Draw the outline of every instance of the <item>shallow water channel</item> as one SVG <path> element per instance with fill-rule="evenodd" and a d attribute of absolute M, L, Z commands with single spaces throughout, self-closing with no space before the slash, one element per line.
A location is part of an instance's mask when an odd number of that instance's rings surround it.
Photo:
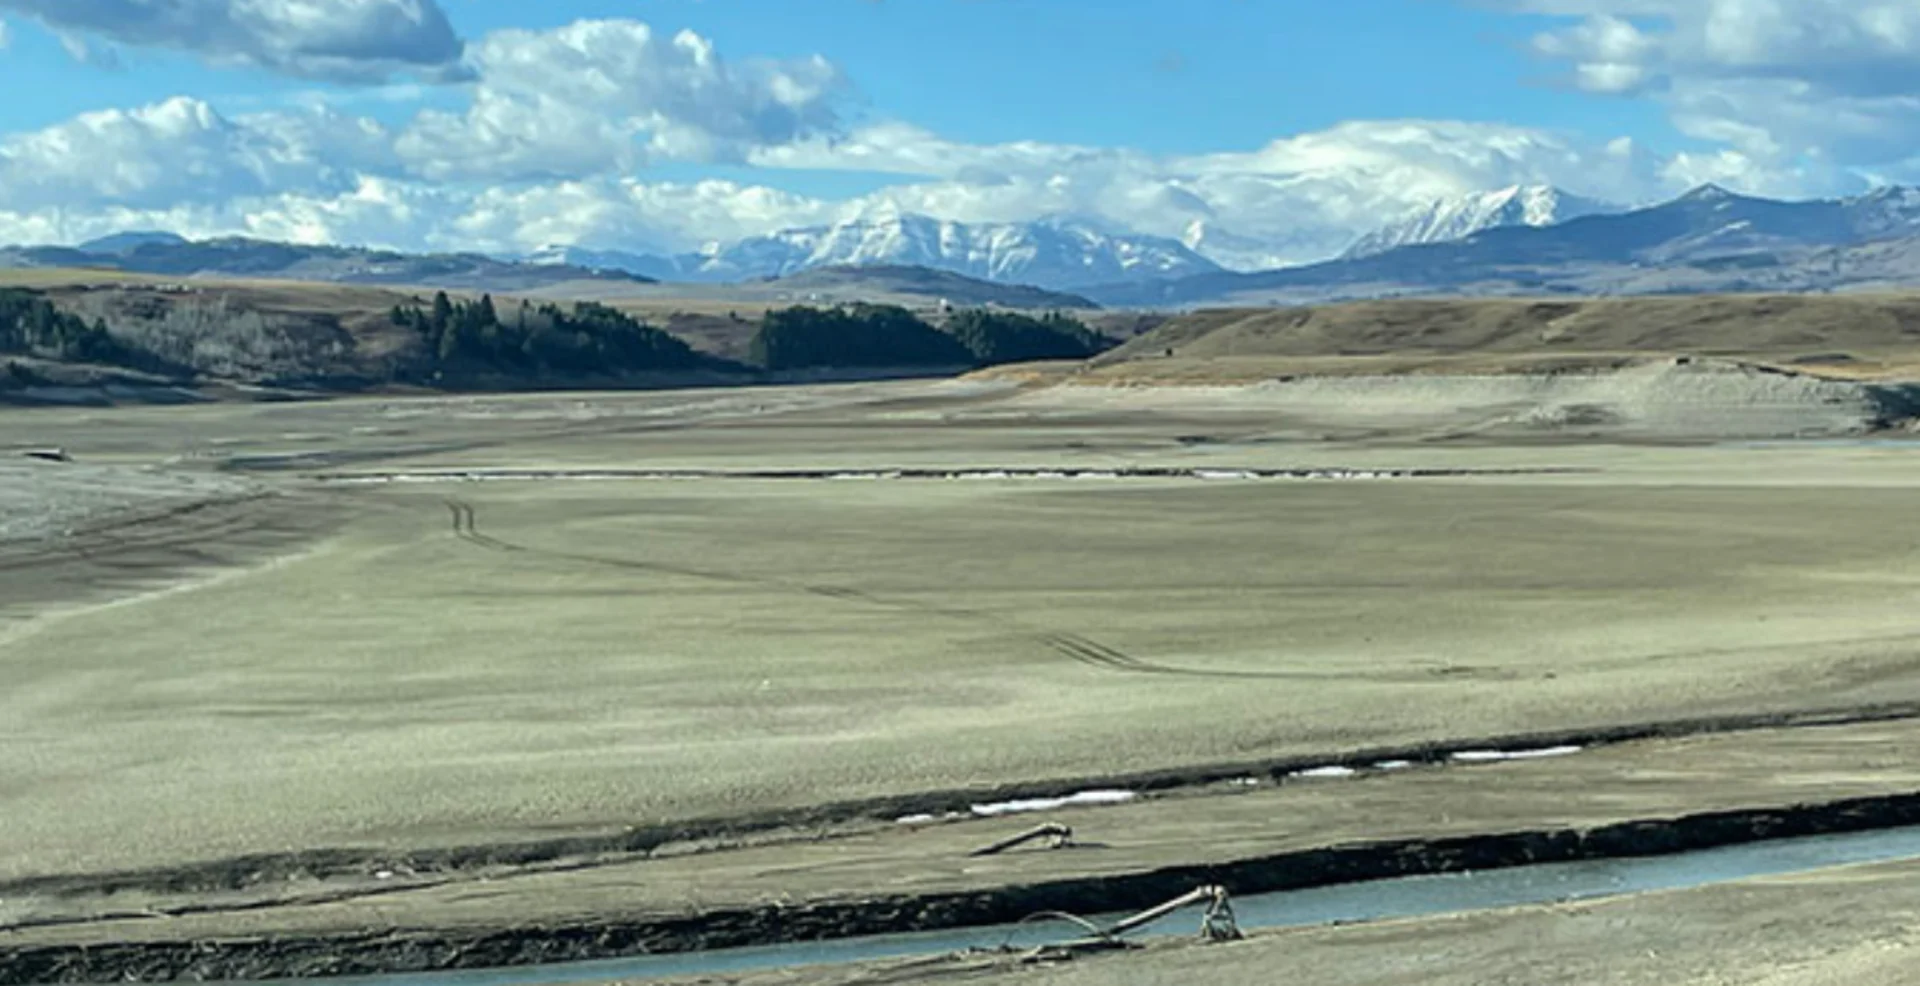
<path fill-rule="evenodd" d="M 1805 872 L 1844 865 L 1920 858 L 1920 826 L 1770 841 L 1663 856 L 1584 861 L 1391 879 L 1235 898 L 1232 903 L 1243 931 L 1405 918 L 1705 886 L 1754 877 Z M 1022 924 L 561 964 L 335 979 L 340 986 L 510 986 L 705 975 L 932 955 L 976 949 L 1035 946 L 1084 936 L 1081 929 L 1059 920 Z M 1131 936 L 1197 934 L 1199 908 L 1173 914 Z M 1121 915 L 1088 915 L 1104 923 Z"/>

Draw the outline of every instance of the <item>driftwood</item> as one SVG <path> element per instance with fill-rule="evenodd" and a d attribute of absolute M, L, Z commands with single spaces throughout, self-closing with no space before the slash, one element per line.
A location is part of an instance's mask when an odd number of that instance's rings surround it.
<path fill-rule="evenodd" d="M 1213 941 L 1235 940 L 1241 937 L 1226 888 L 1218 886 L 1205 886 L 1117 922 L 1106 931 L 1109 936 L 1118 936 L 1151 923 L 1187 907 L 1202 903 L 1207 904 L 1200 931 L 1202 936 Z"/>
<path fill-rule="evenodd" d="M 968 856 L 979 857 L 995 855 L 1021 845 L 1044 839 L 1051 840 L 1048 848 L 1053 849 L 1067 848 L 1073 845 L 1071 828 L 1057 823 L 1040 825 L 1021 833 L 998 841 L 971 852 Z"/>
<path fill-rule="evenodd" d="M 1122 940 L 1122 936 L 1186 908 L 1199 904 L 1206 904 L 1200 927 L 1200 936 L 1210 942 L 1234 941 L 1244 937 L 1238 926 L 1226 888 L 1218 886 L 1203 886 L 1103 928 L 1079 916 L 1062 912 L 1046 912 L 1029 916 L 1026 920 L 1044 919 L 1063 920 L 1080 926 L 1090 933 L 1088 937 L 1040 946 L 1026 953 L 1022 958 L 1028 962 L 1041 962 L 1070 957 L 1074 954 L 1136 947 Z"/>

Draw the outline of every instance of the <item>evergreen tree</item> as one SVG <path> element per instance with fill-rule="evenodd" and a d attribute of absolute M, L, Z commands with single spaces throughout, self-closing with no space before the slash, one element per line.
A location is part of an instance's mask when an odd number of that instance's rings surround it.
<path fill-rule="evenodd" d="M 615 374 L 638 371 L 693 368 L 706 360 L 681 341 L 608 306 L 581 302 L 569 312 L 550 304 L 536 307 L 523 299 L 511 324 L 501 322 L 490 294 L 474 302 L 441 301 L 444 293 L 436 298 L 431 316 L 416 309 L 395 310 L 395 324 L 412 325 L 419 334 L 435 372 L 463 374 L 488 373 L 519 375 L 543 369 L 586 374 Z"/>
<path fill-rule="evenodd" d="M 956 313 L 947 323 L 946 330 L 962 343 L 982 365 L 1041 360 L 1084 359 L 1111 347 L 1114 343 L 1075 320 L 1056 312 L 1037 319 L 1018 313 L 973 309 Z"/>
<path fill-rule="evenodd" d="M 863 305 L 827 310 L 804 306 L 768 311 L 750 346 L 750 359 L 771 370 L 828 366 L 856 367 L 965 366 L 973 362 L 971 354 L 952 337 L 938 331 L 902 307 Z"/>
<path fill-rule="evenodd" d="M 436 355 L 442 365 L 456 362 L 464 355 L 463 350 L 465 346 L 458 322 L 445 325 L 439 335 Z"/>

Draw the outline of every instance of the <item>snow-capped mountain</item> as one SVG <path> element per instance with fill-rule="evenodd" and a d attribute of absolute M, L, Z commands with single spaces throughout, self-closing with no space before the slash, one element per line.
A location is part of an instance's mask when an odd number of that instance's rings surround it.
<path fill-rule="evenodd" d="M 970 224 L 908 214 L 850 220 L 830 226 L 795 229 L 745 240 L 713 254 L 697 266 L 708 280 L 779 276 L 821 267 L 891 265 L 918 266 L 946 270 L 989 281 L 1030 284 L 1056 289 L 1121 281 L 1170 278 L 1215 271 L 1220 268 L 1176 240 L 1141 235 L 1113 234 L 1070 219 L 1046 219 L 1026 223 Z"/>
<path fill-rule="evenodd" d="M 664 280 L 719 282 L 779 277 L 819 268 L 858 266 L 916 266 L 949 271 L 992 282 L 1028 284 L 1056 290 L 1096 284 L 1180 277 L 1222 269 L 1175 239 L 1110 233 L 1085 223 L 1056 218 L 1020 223 L 962 223 L 913 214 L 891 214 L 855 219 L 828 226 L 791 229 L 672 256 L 566 246 L 549 246 L 522 258 L 528 262 L 619 270 Z"/>
<path fill-rule="evenodd" d="M 1843 205 L 1850 215 L 1853 229 L 1864 239 L 1909 235 L 1920 231 L 1920 188 L 1892 185 L 1877 188 L 1865 194 L 1842 200 Z"/>
<path fill-rule="evenodd" d="M 1120 285 L 1084 292 L 1100 304 L 1151 306 L 1238 303 L 1295 304 L 1402 295 L 1699 293 L 1721 291 L 1827 291 L 1851 285 L 1920 284 L 1920 189 L 1889 187 L 1846 199 L 1783 201 L 1746 196 L 1709 183 L 1663 203 L 1629 211 L 1586 215 L 1547 225 L 1507 224 L 1439 243 L 1422 243 L 1312 265 L 1260 272 L 1211 275 L 1154 284 Z"/>
<path fill-rule="evenodd" d="M 1309 232 L 1280 237 L 1256 237 L 1223 230 L 1210 219 L 1197 219 L 1188 224 L 1181 238 L 1185 246 L 1225 269 L 1237 271 L 1265 270 L 1297 265 L 1305 260 L 1322 259 L 1329 255 L 1330 246 L 1322 237 Z"/>
<path fill-rule="evenodd" d="M 516 258 L 523 263 L 542 266 L 567 266 L 595 270 L 625 272 L 659 280 L 685 280 L 685 272 L 681 269 L 680 258 L 618 250 L 601 250 L 575 246 L 553 244 Z"/>
<path fill-rule="evenodd" d="M 1399 220 L 1361 238 L 1345 251 L 1342 258 L 1353 259 L 1375 255 L 1400 247 L 1454 241 L 1489 229 L 1518 226 L 1545 227 L 1588 215 L 1619 213 L 1622 207 L 1568 193 L 1551 186 L 1512 186 L 1498 191 L 1475 193 L 1436 201 Z"/>

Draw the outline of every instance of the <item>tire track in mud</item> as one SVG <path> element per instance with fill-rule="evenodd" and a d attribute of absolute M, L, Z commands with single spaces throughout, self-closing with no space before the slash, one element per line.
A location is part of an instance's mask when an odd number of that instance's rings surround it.
<path fill-rule="evenodd" d="M 999 614 L 879 596 L 857 589 L 795 582 L 623 558 L 541 549 L 496 538 L 479 529 L 477 510 L 466 501 L 450 498 L 443 501 L 451 514 L 453 534 L 464 542 L 499 553 L 524 553 L 598 565 L 800 593 L 838 601 L 935 616 L 968 623 L 985 624 L 1002 631 L 1012 628 L 1025 638 L 1082 665 L 1105 672 L 1211 679 L 1275 680 L 1314 680 L 1335 677 L 1387 680 L 1424 679 L 1430 675 L 1296 672 L 1190 668 L 1148 661 L 1079 634 L 1054 631 L 1026 624 Z"/>
<path fill-rule="evenodd" d="M 0 638 L 11 640 L 51 612 L 143 596 L 155 590 L 197 584 L 219 571 L 251 567 L 315 540 L 334 527 L 339 517 L 328 500 L 270 491 L 196 502 L 114 518 L 63 534 L 0 545 L 0 629 Z"/>
<path fill-rule="evenodd" d="M 123 605 L 139 605 L 198 590 L 274 567 L 282 560 L 299 557 L 338 528 L 345 516 L 333 497 L 268 491 L 181 504 L 115 517 L 62 534 L 0 544 L 0 651 L 24 652 L 38 635 L 70 618 Z"/>
<path fill-rule="evenodd" d="M 101 561 L 111 556 L 141 552 L 165 552 L 189 556 L 207 555 L 203 545 L 254 533 L 280 534 L 283 527 L 249 510 L 276 496 L 270 492 L 200 501 L 79 529 L 74 534 L 20 542 L 18 547 L 0 545 L 0 571 L 25 570 L 52 562 L 76 560 Z"/>
<path fill-rule="evenodd" d="M 1036 639 L 1057 652 L 1092 668 L 1118 673 L 1213 678 L 1287 680 L 1326 677 L 1322 675 L 1302 672 L 1272 672 L 1244 670 L 1203 669 L 1174 666 L 1143 660 L 1125 652 L 1080 635 L 1070 633 L 1044 632 L 1036 635 Z M 1344 677 L 1369 677 L 1363 674 Z"/>

